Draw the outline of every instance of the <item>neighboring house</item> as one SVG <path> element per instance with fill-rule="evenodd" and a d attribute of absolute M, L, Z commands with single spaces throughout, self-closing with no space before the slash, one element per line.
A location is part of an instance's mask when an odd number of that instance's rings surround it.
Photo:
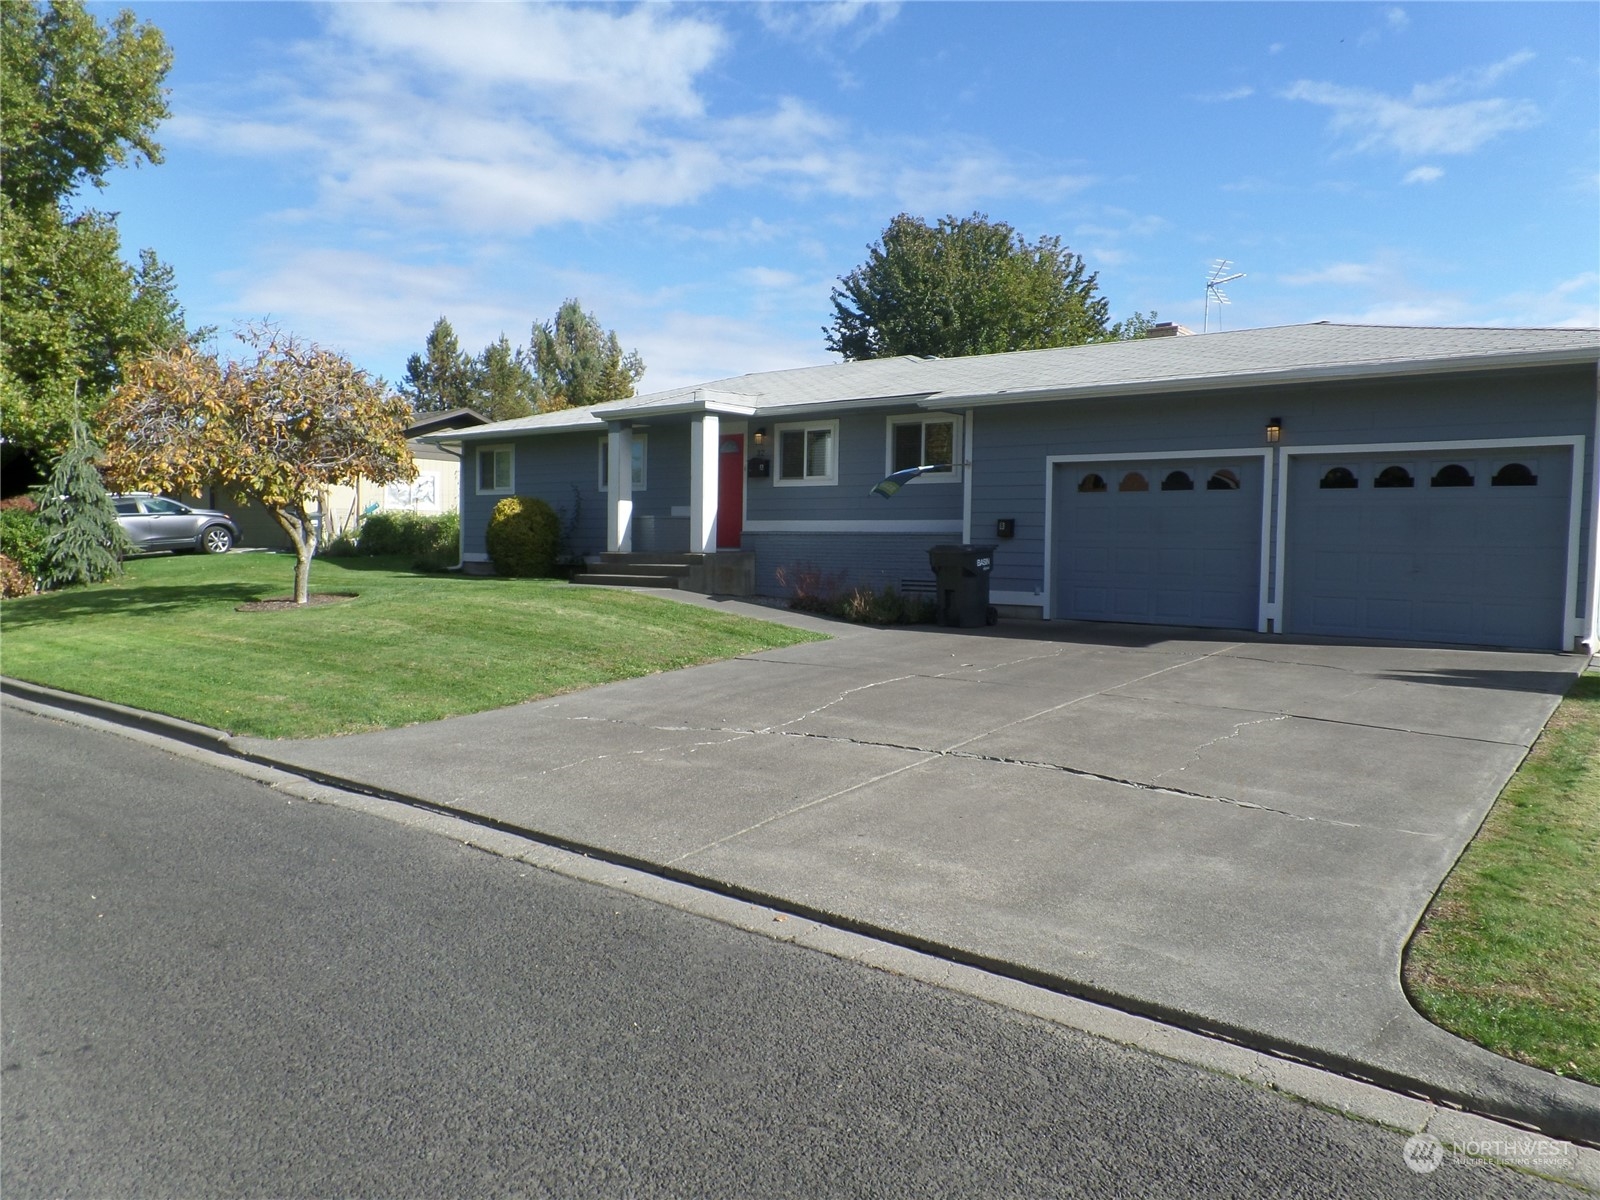
<path fill-rule="evenodd" d="M 1597 641 L 1596 439 L 1600 439 L 1600 330 L 1402 328 L 1315 324 L 941 360 L 901 357 L 758 374 L 429 437 L 462 448 L 463 561 L 484 562 L 487 516 L 500 496 L 529 493 L 576 515 L 577 550 L 734 553 L 753 559 L 756 592 L 782 595 L 778 575 L 810 570 L 838 584 L 919 585 L 929 578 L 927 548 L 942 542 L 996 543 L 991 599 L 1006 615 L 1220 627 L 1303 634 L 1564 649 Z M 951 471 L 923 476 L 886 501 L 869 490 L 894 469 L 948 461 Z"/>
<path fill-rule="evenodd" d="M 487 424 L 489 419 L 474 410 L 462 408 L 443 412 L 421 414 L 407 430 L 407 441 L 419 468 L 416 481 L 381 485 L 360 479 L 353 485 L 327 488 L 320 507 L 322 541 L 327 541 L 347 531 L 354 532 L 363 517 L 377 511 L 409 511 L 432 514 L 456 510 L 461 492 L 461 464 L 459 455 L 423 438 L 428 436 Z M 240 546 L 292 550 L 291 540 L 264 509 L 221 486 L 213 486 L 199 496 L 185 498 L 196 505 L 224 509 L 241 525 Z"/>

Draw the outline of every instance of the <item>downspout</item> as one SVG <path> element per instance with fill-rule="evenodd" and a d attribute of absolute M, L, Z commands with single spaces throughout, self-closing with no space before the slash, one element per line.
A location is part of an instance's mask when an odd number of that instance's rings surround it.
<path fill-rule="evenodd" d="M 969 546 L 972 541 L 972 514 L 973 484 L 972 480 L 974 435 L 973 430 L 973 410 L 969 407 L 965 412 L 963 426 L 963 498 L 962 543 Z"/>
<path fill-rule="evenodd" d="M 1587 481 L 1589 502 L 1586 509 L 1589 522 L 1588 571 L 1589 590 L 1587 620 L 1587 635 L 1583 643 L 1591 657 L 1600 652 L 1600 362 L 1596 363 L 1595 425 L 1588 449 L 1590 464 Z"/>

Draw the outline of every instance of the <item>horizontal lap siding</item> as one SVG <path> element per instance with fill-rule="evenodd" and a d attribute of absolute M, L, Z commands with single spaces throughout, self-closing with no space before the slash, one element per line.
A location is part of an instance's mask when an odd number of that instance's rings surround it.
<path fill-rule="evenodd" d="M 576 509 L 578 520 L 572 539 L 573 549 L 580 553 L 604 549 L 606 537 L 605 495 L 598 490 L 598 436 L 592 432 L 521 439 L 483 445 L 508 444 L 514 447 L 514 494 L 542 499 L 554 508 L 565 526 Z M 462 550 L 465 555 L 486 555 L 485 532 L 494 507 L 503 496 L 477 494 L 477 446 L 468 444 L 464 460 L 462 496 Z"/>
<path fill-rule="evenodd" d="M 997 518 L 1014 518 L 1017 536 L 999 543 L 992 586 L 998 590 L 1033 592 L 1043 588 L 1045 458 L 1106 453 L 1136 455 L 1172 450 L 1242 448 L 1264 445 L 1264 427 L 1271 416 L 1283 420 L 1283 445 L 1447 441 L 1531 437 L 1594 436 L 1596 385 L 1593 369 L 1580 367 L 1452 375 L 1400 381 L 1212 391 L 1171 397 L 1029 404 L 975 410 L 972 530 L 975 542 L 991 540 Z M 1584 481 L 1581 579 L 1585 576 L 1595 500 L 1592 490 L 1595 447 L 1587 447 Z"/>
<path fill-rule="evenodd" d="M 746 534 L 743 548 L 756 554 L 756 594 L 788 597 L 802 577 L 818 580 L 822 591 L 841 591 L 851 587 L 900 588 L 904 579 L 933 581 L 927 550 L 932 546 L 957 540 L 949 536 L 893 534 Z"/>
<path fill-rule="evenodd" d="M 819 424 L 832 418 L 770 418 L 760 423 L 770 431 L 763 451 L 772 461 L 772 479 L 747 479 L 746 520 L 821 520 L 961 520 L 963 487 L 959 481 L 935 478 L 911 483 L 887 500 L 870 491 L 884 477 L 890 412 L 879 411 L 840 416 L 837 446 L 837 485 L 781 486 L 777 484 L 777 426 L 794 423 Z M 915 409 L 897 410 L 893 415 L 927 415 Z"/>

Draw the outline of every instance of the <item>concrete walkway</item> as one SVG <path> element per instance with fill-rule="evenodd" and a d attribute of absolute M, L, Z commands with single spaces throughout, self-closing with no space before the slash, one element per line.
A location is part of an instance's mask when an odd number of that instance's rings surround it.
<path fill-rule="evenodd" d="M 1600 1091 L 1506 1061 L 1441 1032 L 1413 1012 L 1400 989 L 1400 955 L 1416 920 L 1583 663 L 1578 656 L 1316 643 L 1131 627 L 1012 623 L 990 631 L 871 629 L 825 623 L 837 638 L 487 713 L 381 733 L 311 741 L 234 740 L 248 754 L 466 812 L 859 928 L 1394 1086 L 1600 1141 Z M 716 606 L 806 624 L 809 620 L 733 602 Z"/>

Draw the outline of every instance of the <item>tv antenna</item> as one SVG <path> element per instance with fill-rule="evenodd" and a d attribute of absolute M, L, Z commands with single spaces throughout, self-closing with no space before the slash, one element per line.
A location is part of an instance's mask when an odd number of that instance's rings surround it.
<path fill-rule="evenodd" d="M 1203 332 L 1209 332 L 1209 314 L 1213 301 L 1218 307 L 1219 332 L 1221 328 L 1221 306 L 1229 304 L 1230 300 L 1221 289 L 1221 285 L 1246 277 L 1243 272 L 1227 273 L 1234 264 L 1230 260 L 1220 259 L 1214 261 L 1211 274 L 1206 283 L 1205 306 Z"/>

